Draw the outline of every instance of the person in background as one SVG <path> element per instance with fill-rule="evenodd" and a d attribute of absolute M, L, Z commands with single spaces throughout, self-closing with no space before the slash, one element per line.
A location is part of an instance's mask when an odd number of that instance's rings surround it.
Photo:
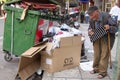
<path fill-rule="evenodd" d="M 118 66 L 117 71 L 117 80 L 120 80 L 120 55 L 118 58 L 118 63 L 117 68 Z M 120 11 L 118 17 L 118 23 L 120 28 Z M 119 35 L 119 34 L 118 33 L 118 35 Z"/>
<path fill-rule="evenodd" d="M 3 4 L 2 2 L 4 1 L 0 1 L 0 17 L 2 17 L 2 12 L 1 8 Z"/>
<path fill-rule="evenodd" d="M 80 17 L 81 23 L 84 23 L 84 14 L 85 14 L 83 10 L 82 10 L 80 14 Z"/>
<path fill-rule="evenodd" d="M 2 1 L 1 10 L 1 14 L 4 18 L 5 17 L 5 13 L 6 13 L 4 9 L 4 5 L 5 3 L 6 2 Z"/>
<path fill-rule="evenodd" d="M 86 9 L 85 14 L 86 23 L 89 23 L 89 16 L 87 12 L 87 11 Z"/>
<path fill-rule="evenodd" d="M 118 1 L 117 3 L 116 1 L 115 6 L 112 7 L 109 13 L 114 20 L 115 18 L 116 22 L 120 11 L 120 5 Z"/>
<path fill-rule="evenodd" d="M 106 35 L 103 35 L 103 37 L 101 37 L 93 42 L 94 57 L 93 64 L 93 70 L 89 72 L 92 74 L 98 73 L 97 78 L 101 79 L 105 77 L 106 75 L 107 77 L 107 70 L 109 62 L 110 52 L 109 54 L 108 43 L 108 34 L 104 34 Z M 91 36 L 94 34 L 94 30 L 98 29 L 96 28 L 104 27 L 105 30 L 108 30 L 112 28 L 112 26 L 116 25 L 116 24 L 112 19 L 110 15 L 105 12 L 100 12 L 98 8 L 99 7 L 93 6 L 89 7 L 89 8 L 87 12 L 89 14 L 90 20 L 89 24 L 90 24 L 88 29 L 88 33 L 90 37 Z M 110 49 L 112 49 L 115 39 L 115 33 L 110 33 Z M 106 20 L 105 18 L 106 16 Z"/>
<path fill-rule="evenodd" d="M 118 19 L 118 23 L 120 26 L 120 14 L 119 12 Z"/>
<path fill-rule="evenodd" d="M 94 1 L 92 0 L 90 0 L 90 5 L 89 3 L 90 8 L 92 6 L 94 6 Z"/>
<path fill-rule="evenodd" d="M 118 15 L 120 15 L 119 12 L 120 14 L 120 1 L 118 1 L 120 0 L 116 1 L 115 5 L 112 7 L 109 13 L 114 20 L 118 22 L 117 19 L 118 21 Z M 116 34 L 117 37 L 118 33 L 118 31 Z"/>

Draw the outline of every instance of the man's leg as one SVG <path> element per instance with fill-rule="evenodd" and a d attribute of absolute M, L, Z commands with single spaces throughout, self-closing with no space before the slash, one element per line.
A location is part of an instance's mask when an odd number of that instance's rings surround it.
<path fill-rule="evenodd" d="M 101 57 L 99 65 L 99 74 L 104 75 L 102 76 L 106 76 L 107 75 L 107 71 L 109 60 L 110 53 L 109 55 L 108 50 L 108 46 L 106 41 L 104 41 L 106 40 L 102 38 L 101 41 L 101 51 L 102 49 L 101 53 Z"/>
<path fill-rule="evenodd" d="M 98 68 L 100 59 L 100 40 L 96 40 L 93 45 L 94 49 L 94 57 L 93 64 L 93 68 Z"/>

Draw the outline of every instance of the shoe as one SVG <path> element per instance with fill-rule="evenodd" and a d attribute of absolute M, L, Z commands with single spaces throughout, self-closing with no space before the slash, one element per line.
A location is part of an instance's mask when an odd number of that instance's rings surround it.
<path fill-rule="evenodd" d="M 102 79 L 107 75 L 99 74 L 98 74 L 97 77 L 98 79 Z"/>
<path fill-rule="evenodd" d="M 98 71 L 94 69 L 91 71 L 90 70 L 90 74 L 94 74 L 99 72 Z"/>

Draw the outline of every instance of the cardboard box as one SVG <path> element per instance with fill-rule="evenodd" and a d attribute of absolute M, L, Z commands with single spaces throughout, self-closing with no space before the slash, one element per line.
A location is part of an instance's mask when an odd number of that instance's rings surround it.
<path fill-rule="evenodd" d="M 51 51 L 51 55 L 45 51 L 44 50 L 41 54 L 41 67 L 42 69 L 47 71 L 47 72 L 51 73 L 63 70 L 72 68 L 78 66 L 79 66 L 80 62 L 81 48 L 81 37 L 79 36 L 73 36 L 75 37 L 71 37 L 61 38 L 60 43 L 60 48 L 57 48 L 52 51 Z M 48 46 L 47 48 L 49 51 L 49 47 L 51 49 L 51 46 L 50 46 L 51 44 L 46 45 Z"/>
<path fill-rule="evenodd" d="M 73 37 L 61 38 L 60 43 L 60 48 L 57 48 L 53 50 L 51 55 L 46 52 L 45 49 L 46 49 L 50 50 L 52 47 L 51 45 L 47 43 L 43 43 L 42 45 L 39 45 L 32 47 L 22 54 L 21 57 L 19 64 L 18 72 L 18 76 L 22 79 L 20 80 L 25 80 L 27 79 L 33 74 L 40 68 L 42 68 L 42 69 L 47 71 L 51 73 L 67 69 L 77 66 L 79 66 L 80 61 L 81 49 L 81 38 L 80 36 L 77 36 Z"/>

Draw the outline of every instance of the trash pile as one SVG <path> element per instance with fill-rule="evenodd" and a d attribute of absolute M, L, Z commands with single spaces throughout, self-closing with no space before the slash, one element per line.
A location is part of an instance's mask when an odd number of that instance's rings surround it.
<path fill-rule="evenodd" d="M 78 36 L 82 36 L 81 40 L 82 39 L 81 41 L 84 41 L 85 40 L 84 36 L 83 36 L 81 31 L 73 27 L 71 27 L 64 23 L 62 24 L 61 25 L 56 22 L 56 24 L 49 28 L 48 33 L 47 34 L 43 36 L 43 40 L 44 42 L 47 38 L 49 42 L 52 43 L 53 46 L 52 49 L 59 48 L 60 47 L 59 42 L 60 44 L 60 39 L 66 37 Z M 58 28 L 58 26 L 59 26 L 59 27 Z"/>
<path fill-rule="evenodd" d="M 40 13 L 40 17 L 44 19 L 48 19 L 51 20 L 49 19 L 56 20 L 61 20 L 62 16 L 63 15 L 65 15 L 60 12 L 62 12 L 64 13 L 64 12 L 63 8 L 62 11 L 61 10 L 61 6 L 59 5 L 53 4 L 51 3 L 47 4 L 49 3 L 44 3 L 40 2 L 42 3 L 35 2 L 21 1 L 18 2 L 6 5 L 8 6 L 19 9 L 24 9 L 24 11 L 30 10 L 34 11 L 38 11 Z"/>

